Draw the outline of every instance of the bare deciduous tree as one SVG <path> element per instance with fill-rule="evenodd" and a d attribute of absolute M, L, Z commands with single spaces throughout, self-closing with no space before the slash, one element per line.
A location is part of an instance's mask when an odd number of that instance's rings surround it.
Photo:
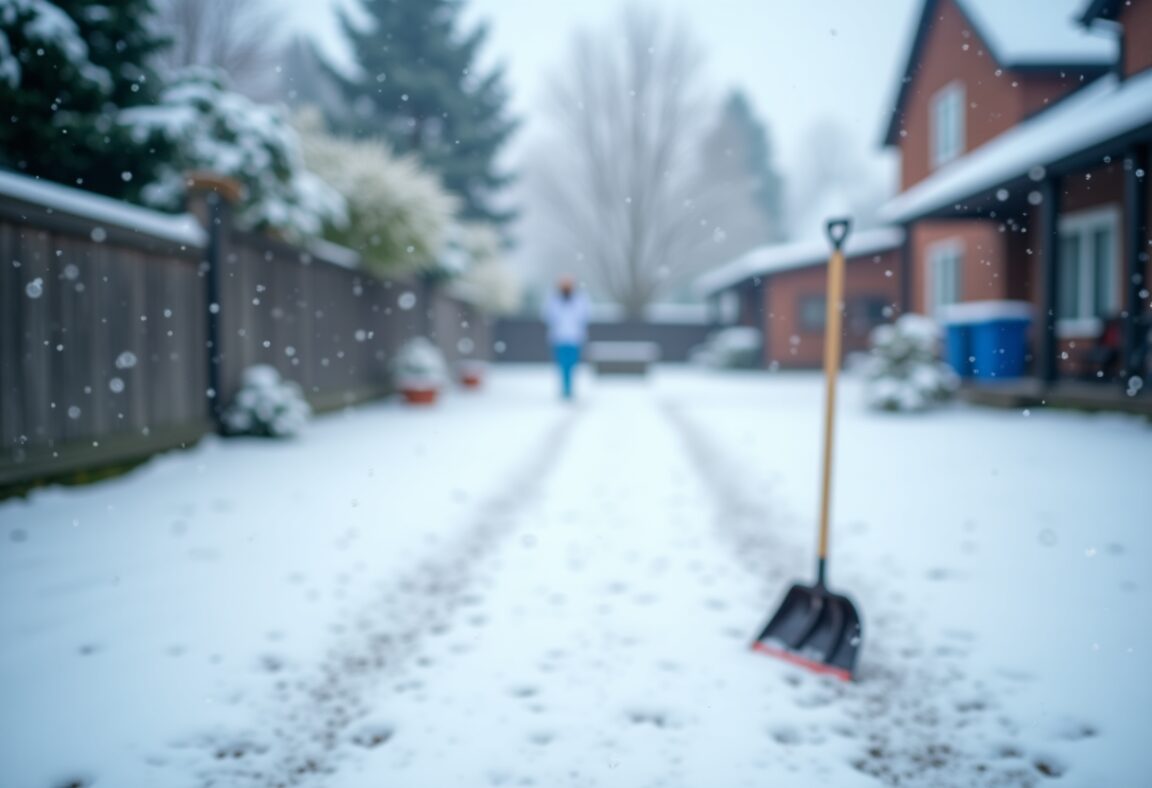
<path fill-rule="evenodd" d="M 195 66 L 213 66 L 228 73 L 237 89 L 257 99 L 267 98 L 279 85 L 279 77 L 276 68 L 283 51 L 281 16 L 269 0 L 162 0 L 157 5 L 159 19 L 165 30 L 172 38 L 172 44 L 164 56 L 165 63 L 172 68 Z"/>
<path fill-rule="evenodd" d="M 556 135 L 540 168 L 542 175 L 538 190 L 547 216 L 566 239 L 566 244 L 599 291 L 620 304 L 630 317 L 641 317 L 652 299 L 690 269 L 693 258 L 691 247 L 700 237 L 691 227 L 695 210 L 689 185 L 698 137 L 700 106 L 697 90 L 701 53 L 684 29 L 654 11 L 630 5 L 610 31 L 595 35 L 585 32 L 576 37 L 567 66 L 554 84 L 550 98 Z"/>

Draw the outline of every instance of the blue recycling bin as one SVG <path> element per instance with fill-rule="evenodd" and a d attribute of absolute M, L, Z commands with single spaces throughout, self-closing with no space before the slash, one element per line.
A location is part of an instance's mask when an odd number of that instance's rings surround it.
<path fill-rule="evenodd" d="M 1026 370 L 1031 304 L 1018 301 L 976 301 L 950 305 L 943 310 L 942 321 L 945 326 L 945 353 L 947 361 L 961 378 L 989 381 L 1012 379 L 1023 376 Z"/>
<path fill-rule="evenodd" d="M 1030 321 L 1028 317 L 999 317 L 974 324 L 971 328 L 971 341 L 974 377 L 981 380 L 998 380 L 1018 378 L 1025 374 L 1027 355 L 1027 338 Z"/>
<path fill-rule="evenodd" d="M 969 323 L 957 322 L 950 322 L 945 325 L 945 360 L 960 378 L 971 378 L 973 373 L 972 354 L 972 327 Z"/>

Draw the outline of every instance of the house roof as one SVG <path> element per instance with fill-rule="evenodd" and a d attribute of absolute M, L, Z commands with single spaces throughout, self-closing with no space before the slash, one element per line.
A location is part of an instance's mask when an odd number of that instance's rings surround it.
<path fill-rule="evenodd" d="M 698 278 L 694 284 L 694 289 L 702 296 L 712 295 L 751 278 L 822 264 L 827 261 L 830 253 L 828 242 L 822 238 L 758 247 Z M 844 252 L 848 259 L 882 252 L 899 247 L 904 240 L 904 231 L 898 227 L 877 227 L 850 234 L 846 242 Z"/>
<path fill-rule="evenodd" d="M 1103 73 L 1118 57 L 1118 43 L 1113 37 L 1101 35 L 1075 24 L 1083 0 L 953 0 L 998 64 L 1005 69 L 1030 70 L 1056 70 L 1064 68 L 1077 68 L 1096 74 Z M 931 21 L 938 16 L 939 0 L 924 0 L 884 136 L 884 144 L 889 146 L 897 144 L 899 119 L 925 46 Z"/>
<path fill-rule="evenodd" d="M 1091 0 L 1080 16 L 1081 23 L 1087 25 L 1097 19 L 1103 19 L 1114 20 L 1118 17 L 1120 9 L 1125 5 L 1125 0 Z"/>
<path fill-rule="evenodd" d="M 880 215 L 885 221 L 902 222 L 934 214 L 942 214 L 967 201 L 1037 172 L 1036 168 L 1057 169 L 1070 166 L 1097 147 L 1111 144 L 1128 136 L 1152 136 L 1152 70 L 1121 81 L 1114 74 L 1102 77 L 1046 111 L 1024 121 L 983 146 L 946 166 L 893 199 L 881 208 Z"/>

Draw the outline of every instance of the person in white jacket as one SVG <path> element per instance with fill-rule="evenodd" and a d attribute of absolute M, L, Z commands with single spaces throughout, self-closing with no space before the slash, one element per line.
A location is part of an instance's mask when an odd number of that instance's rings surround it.
<path fill-rule="evenodd" d="M 553 349 L 554 358 L 560 373 L 562 394 L 565 401 L 573 397 L 573 375 L 580 358 L 582 347 L 587 337 L 588 305 L 585 295 L 576 289 L 575 282 L 571 277 L 563 276 L 558 281 L 556 290 L 549 296 L 544 305 L 544 317 L 548 330 L 548 337 Z"/>

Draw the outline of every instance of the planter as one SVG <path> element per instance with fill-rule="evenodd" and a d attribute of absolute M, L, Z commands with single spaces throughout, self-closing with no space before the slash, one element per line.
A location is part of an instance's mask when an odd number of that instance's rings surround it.
<path fill-rule="evenodd" d="M 406 402 L 415 405 L 431 405 L 436 403 L 439 393 L 439 389 L 435 387 L 419 386 L 409 386 L 401 385 L 400 390 Z"/>
<path fill-rule="evenodd" d="M 459 364 L 457 368 L 458 378 L 460 385 L 465 388 L 475 390 L 482 387 L 486 371 L 486 366 L 483 362 L 477 361 L 464 361 Z"/>

